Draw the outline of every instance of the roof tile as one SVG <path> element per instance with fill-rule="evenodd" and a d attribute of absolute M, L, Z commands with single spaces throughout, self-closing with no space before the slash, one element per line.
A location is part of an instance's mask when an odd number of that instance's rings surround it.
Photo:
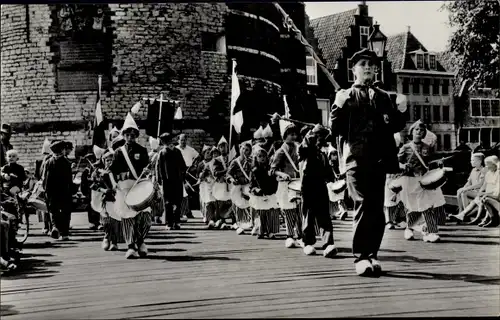
<path fill-rule="evenodd" d="M 357 9 L 350 10 L 335 14 L 314 19 L 311 20 L 311 25 L 314 29 L 314 35 L 318 40 L 318 45 L 322 52 L 322 54 L 328 69 L 333 70 L 336 62 L 341 56 L 343 47 L 347 46 L 347 42 L 346 37 L 350 35 L 350 26 L 355 24 L 354 16 L 357 12 Z"/>

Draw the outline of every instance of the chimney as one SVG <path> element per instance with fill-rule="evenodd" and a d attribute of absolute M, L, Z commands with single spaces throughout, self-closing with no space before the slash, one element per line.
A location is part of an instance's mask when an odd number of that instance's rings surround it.
<path fill-rule="evenodd" d="M 410 33 L 411 31 L 411 26 L 407 26 L 407 32 Z"/>
<path fill-rule="evenodd" d="M 366 1 L 361 1 L 361 4 L 358 5 L 357 14 L 357 15 L 361 16 L 368 17 L 368 6 L 366 5 Z"/>

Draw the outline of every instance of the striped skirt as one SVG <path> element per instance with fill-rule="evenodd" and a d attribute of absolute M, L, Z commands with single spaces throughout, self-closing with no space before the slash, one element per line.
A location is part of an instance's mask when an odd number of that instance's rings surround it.
<path fill-rule="evenodd" d="M 153 202 L 152 201 L 151 209 L 153 217 L 162 217 L 164 213 L 164 204 L 162 194 L 160 190 L 159 189 L 155 195 L 155 198 Z"/>
<path fill-rule="evenodd" d="M 207 225 L 210 221 L 215 222 L 217 221 L 217 213 L 216 215 L 217 206 L 216 201 L 212 201 L 204 203 L 202 209 L 203 207 L 204 216 L 206 219 L 206 220 Z"/>
<path fill-rule="evenodd" d="M 273 234 L 278 234 L 280 230 L 280 220 L 279 211 L 273 209 L 268 210 L 255 210 L 255 215 L 259 217 L 260 223 L 260 234 L 261 236 Z"/>
<path fill-rule="evenodd" d="M 127 245 L 141 245 L 146 237 L 151 227 L 152 223 L 152 215 L 149 211 L 144 211 L 131 218 L 123 218 L 121 222 L 122 224 L 123 236 Z"/>
<path fill-rule="evenodd" d="M 250 208 L 247 208 L 243 209 L 233 205 L 233 211 L 235 215 L 236 221 L 237 224 L 239 228 L 248 229 L 250 229 L 252 225 L 252 214 Z"/>
<path fill-rule="evenodd" d="M 409 212 L 407 215 L 407 224 L 409 229 L 415 230 L 426 233 L 431 233 L 438 234 L 438 216 L 433 208 L 431 208 L 421 212 Z"/>
<path fill-rule="evenodd" d="M 228 219 L 233 217 L 233 208 L 231 200 L 224 201 L 220 200 L 216 200 L 218 201 L 215 201 L 216 205 L 216 216 L 217 220 L 222 219 Z"/>
<path fill-rule="evenodd" d="M 384 207 L 388 221 L 386 221 L 387 223 L 398 224 L 398 223 L 406 221 L 406 210 L 403 203 L 402 202 L 398 202 L 397 206 Z"/>
<path fill-rule="evenodd" d="M 108 216 L 104 218 L 101 214 L 101 225 L 103 226 L 103 230 L 105 234 L 104 238 L 110 241 L 111 243 L 116 244 L 121 243 L 125 243 L 125 239 L 123 235 L 122 225 L 121 221 L 119 221 Z"/>

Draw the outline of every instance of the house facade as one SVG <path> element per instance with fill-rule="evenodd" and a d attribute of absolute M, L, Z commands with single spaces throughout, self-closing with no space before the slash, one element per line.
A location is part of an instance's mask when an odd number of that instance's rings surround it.
<path fill-rule="evenodd" d="M 381 33 L 378 24 L 373 22 L 373 17 L 369 16 L 368 7 L 363 1 L 357 8 L 311 20 L 310 24 L 312 45 L 319 54 L 329 70 L 341 88 L 349 88 L 354 82 L 354 77 L 350 60 L 353 54 L 364 48 L 369 48 L 369 36 L 375 33 Z M 307 57 L 308 77 L 308 88 L 318 96 L 318 106 L 323 116 L 323 123 L 327 124 L 330 105 L 334 100 L 336 91 L 326 77 L 318 68 L 312 57 Z M 375 80 L 382 81 L 385 90 L 391 91 L 393 87 L 393 79 L 391 63 L 388 59 L 386 50 L 379 55 L 378 69 Z M 317 76 L 308 76 L 316 70 Z"/>
<path fill-rule="evenodd" d="M 409 112 L 409 119 L 408 126 L 420 119 L 429 125 L 429 129 L 436 134 L 437 138 L 436 152 L 445 152 L 453 150 L 457 144 L 457 127 L 455 123 L 455 111 L 453 95 L 453 90 L 455 73 L 445 69 L 438 59 L 438 53 L 428 51 L 414 35 L 409 26 L 408 31 L 388 37 L 387 44 L 387 56 L 391 62 L 393 78 L 393 89 L 399 93 L 407 96 Z"/>

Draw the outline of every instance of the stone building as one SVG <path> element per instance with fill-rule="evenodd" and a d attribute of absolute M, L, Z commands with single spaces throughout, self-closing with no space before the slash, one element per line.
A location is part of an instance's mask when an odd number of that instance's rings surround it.
<path fill-rule="evenodd" d="M 20 151 L 21 164 L 33 169 L 45 138 L 71 140 L 76 146 L 76 156 L 86 151 L 91 143 L 90 124 L 93 120 L 97 93 L 97 78 L 99 74 L 103 77 L 101 103 L 105 119 L 112 125 L 120 126 L 127 113 L 135 103 L 145 97 L 159 97 L 160 93 L 169 98 L 182 101 L 183 119 L 174 124 L 174 130 L 186 133 L 196 148 L 215 141 L 228 132 L 229 122 L 230 78 L 232 59 L 236 58 L 242 94 L 260 91 L 244 113 L 248 132 L 260 119 L 253 114 L 262 114 L 267 107 L 271 112 L 282 107 L 279 102 L 282 91 L 293 94 L 290 83 L 305 83 L 305 53 L 296 51 L 297 45 L 292 38 L 287 43 L 281 15 L 271 3 L 249 4 L 213 2 L 207 3 L 193 3 L 69 4 L 1 5 L 1 46 L 1 122 L 11 123 L 13 130 L 12 144 Z M 289 14 L 299 20 L 305 16 L 303 3 L 291 3 L 282 5 Z M 135 118 L 141 130 L 140 144 L 146 145 L 147 137 L 143 132 L 147 108 L 142 108 Z M 291 75 L 286 73 L 293 69 L 304 71 Z M 257 108 L 260 112 L 251 112 L 248 108 Z"/>
<path fill-rule="evenodd" d="M 394 35 L 388 36 L 387 45 L 388 58 L 391 62 L 392 69 L 395 79 L 395 91 L 407 96 L 409 111 L 409 125 L 419 119 L 430 125 L 430 130 L 437 135 L 437 152 L 452 151 L 457 145 L 453 91 L 455 73 L 445 69 L 438 59 L 437 53 L 428 51 L 414 35 L 409 26 L 407 31 Z"/>

